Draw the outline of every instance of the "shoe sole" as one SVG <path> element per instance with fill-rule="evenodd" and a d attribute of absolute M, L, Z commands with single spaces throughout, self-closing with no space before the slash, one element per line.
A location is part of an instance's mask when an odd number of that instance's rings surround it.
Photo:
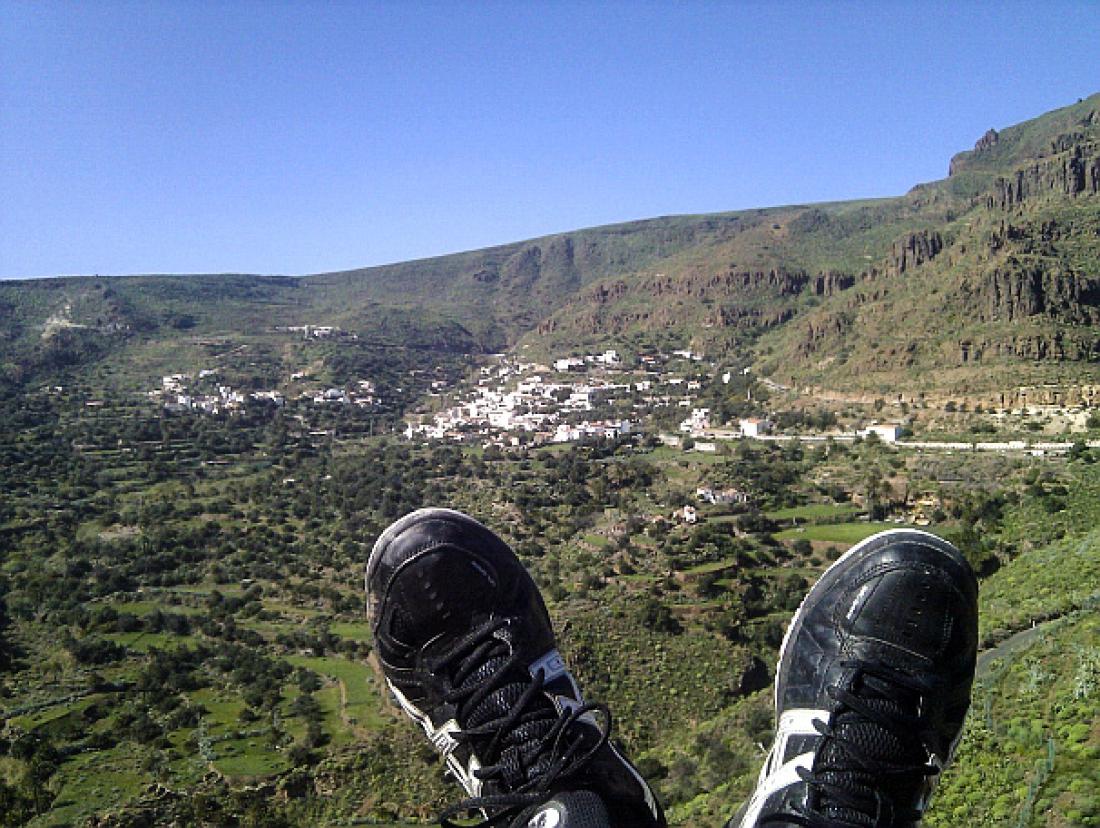
<path fill-rule="evenodd" d="M 865 552 L 872 543 L 891 535 L 908 535 L 934 539 L 934 546 L 948 558 L 954 560 L 969 569 L 969 564 L 956 549 L 954 556 L 938 544 L 947 543 L 943 538 L 922 530 L 904 528 L 886 530 L 868 537 L 853 546 L 828 567 L 810 590 L 805 595 L 788 626 L 781 644 L 776 664 L 773 694 L 773 705 L 778 718 L 779 701 L 778 696 L 780 673 L 789 643 L 795 636 L 795 632 L 800 629 L 805 609 L 811 600 L 832 586 L 828 579 L 831 573 Z"/>

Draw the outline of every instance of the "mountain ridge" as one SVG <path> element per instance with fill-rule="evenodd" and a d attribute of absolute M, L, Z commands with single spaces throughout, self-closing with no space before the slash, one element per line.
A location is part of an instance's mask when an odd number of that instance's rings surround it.
<path fill-rule="evenodd" d="M 629 349 L 669 344 L 687 345 L 751 362 L 784 382 L 852 387 L 934 384 L 935 371 L 961 371 L 964 383 L 982 381 L 988 367 L 1022 382 L 1045 382 L 1067 364 L 1089 381 L 1099 380 L 1100 342 L 1088 333 L 1100 306 L 1100 287 L 1092 277 L 1100 260 L 1100 93 L 1021 124 L 986 132 L 974 147 L 951 158 L 948 178 L 916 185 L 902 196 L 658 217 L 570 231 L 470 251 L 379 266 L 296 276 L 262 276 L 245 274 L 82 277 L 0 283 L 0 361 L 8 377 L 33 374 L 60 341 L 78 339 L 68 362 L 79 362 L 82 347 L 95 359 L 179 337 L 253 335 L 277 325 L 328 325 L 356 331 L 383 329 L 469 351 L 493 352 L 517 346 L 538 354 L 614 342 Z"/>

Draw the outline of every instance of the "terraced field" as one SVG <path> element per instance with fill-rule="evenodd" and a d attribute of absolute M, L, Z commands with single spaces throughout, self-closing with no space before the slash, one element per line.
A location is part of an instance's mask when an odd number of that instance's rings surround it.
<path fill-rule="evenodd" d="M 790 540 L 805 539 L 811 541 L 826 542 L 847 545 L 852 545 L 885 529 L 900 528 L 895 524 L 868 522 L 848 522 L 839 523 L 818 524 L 784 530 L 775 534 L 775 538 L 782 540 Z"/>

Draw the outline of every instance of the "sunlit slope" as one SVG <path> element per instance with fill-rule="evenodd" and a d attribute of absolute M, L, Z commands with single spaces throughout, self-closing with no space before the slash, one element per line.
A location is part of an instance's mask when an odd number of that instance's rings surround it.
<path fill-rule="evenodd" d="M 1100 312 L 1100 94 L 981 139 L 974 149 L 953 158 L 949 177 L 892 198 L 659 218 L 574 231 L 492 248 L 391 265 L 297 278 L 237 275 L 78 278 L 0 284 L 0 376 L 11 382 L 59 367 L 119 357 L 142 362 L 142 349 L 189 347 L 197 338 L 266 336 L 277 326 L 336 325 L 387 345 L 429 345 L 455 351 L 494 351 L 521 344 L 536 354 L 613 343 L 629 347 L 676 344 L 749 359 L 780 381 L 875 390 L 942 388 L 952 390 L 1038 382 L 1091 383 L 1097 380 L 1100 339 L 1092 333 Z"/>

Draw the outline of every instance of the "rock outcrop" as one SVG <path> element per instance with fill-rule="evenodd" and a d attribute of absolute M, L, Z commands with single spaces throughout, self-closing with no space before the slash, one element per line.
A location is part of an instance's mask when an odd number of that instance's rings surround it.
<path fill-rule="evenodd" d="M 981 322 L 1014 321 L 1039 316 L 1074 325 L 1100 325 L 1100 280 L 1051 268 L 1049 264 L 1039 263 L 1024 265 L 1010 261 L 1005 266 L 995 268 L 982 275 L 977 285 L 973 287 L 969 281 L 963 285 L 961 300 L 974 308 L 977 317 Z"/>
<path fill-rule="evenodd" d="M 981 152 L 995 146 L 998 142 L 1000 136 L 997 130 L 990 128 L 987 132 L 982 135 L 975 144 L 974 149 L 975 152 Z"/>
<path fill-rule="evenodd" d="M 972 151 L 959 153 L 950 159 L 948 176 L 955 176 L 964 169 L 973 158 L 997 145 L 1001 136 L 997 130 L 991 128 L 978 139 Z"/>
<path fill-rule="evenodd" d="M 1039 160 L 1017 169 L 1013 175 L 999 178 L 994 182 L 992 191 L 986 198 L 986 208 L 994 210 L 1008 210 L 1028 200 L 1048 195 L 1075 197 L 1084 194 L 1100 194 L 1100 145 L 1091 142 L 1074 144 L 1054 157 Z"/>
<path fill-rule="evenodd" d="M 828 270 L 817 274 L 810 282 L 811 293 L 816 296 L 830 296 L 852 287 L 857 280 L 852 274 Z"/>
<path fill-rule="evenodd" d="M 801 270 L 791 271 L 776 268 L 754 271 L 731 269 L 724 272 L 677 275 L 657 274 L 639 279 L 637 283 L 638 291 L 656 298 L 675 296 L 692 297 L 697 299 L 726 297 L 752 291 L 763 291 L 772 296 L 782 297 L 795 295 L 803 291 L 810 278 L 806 272 Z"/>
<path fill-rule="evenodd" d="M 968 339 L 958 342 L 954 358 L 947 361 L 963 364 L 999 359 L 1035 361 L 1092 361 L 1100 358 L 1100 336 L 1083 333 L 1068 333 L 1057 331 L 1050 333 L 1034 333 L 1011 335 L 998 339 Z"/>
<path fill-rule="evenodd" d="M 912 233 L 900 239 L 893 244 L 885 269 L 888 275 L 900 275 L 934 258 L 943 250 L 944 244 L 941 234 L 937 231 L 924 230 Z"/>
<path fill-rule="evenodd" d="M 850 328 L 854 317 L 847 313 L 825 313 L 814 315 L 806 319 L 804 332 L 798 344 L 798 350 L 801 355 L 807 356 L 816 352 L 825 344 L 842 335 Z"/>

